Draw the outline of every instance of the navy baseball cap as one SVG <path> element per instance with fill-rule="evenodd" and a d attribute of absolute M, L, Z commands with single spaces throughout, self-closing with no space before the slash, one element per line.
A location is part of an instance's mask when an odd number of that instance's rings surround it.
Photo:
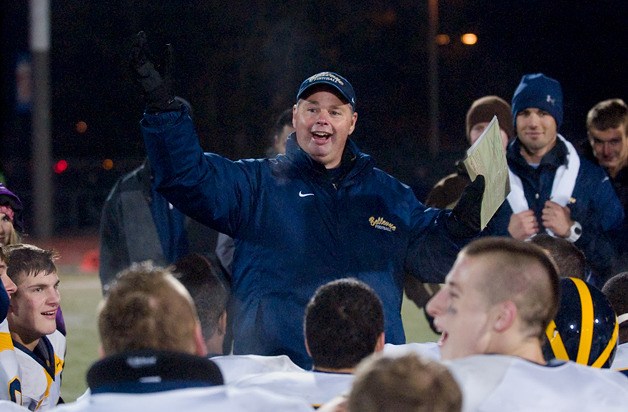
<path fill-rule="evenodd" d="M 314 75 L 308 78 L 301 83 L 297 96 L 297 101 L 302 98 L 306 97 L 306 92 L 312 87 L 318 85 L 327 85 L 332 87 L 339 92 L 342 97 L 351 105 L 353 110 L 355 111 L 356 105 L 356 96 L 353 88 L 349 81 L 337 73 L 326 71 Z"/>

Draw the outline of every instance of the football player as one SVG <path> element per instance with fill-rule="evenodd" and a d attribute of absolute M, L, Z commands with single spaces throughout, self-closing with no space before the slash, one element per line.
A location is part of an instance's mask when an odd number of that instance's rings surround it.
<path fill-rule="evenodd" d="M 17 287 L 11 298 L 11 304 L 7 316 L 11 338 L 14 346 L 21 377 L 22 405 L 32 410 L 45 410 L 56 406 L 60 398 L 61 374 L 63 369 L 66 346 L 65 336 L 57 330 L 56 316 L 60 301 L 60 295 L 58 290 L 59 280 L 55 263 L 57 256 L 54 251 L 41 249 L 35 246 L 26 244 L 5 245 L 5 254 L 7 266 L 7 274 Z"/>
<path fill-rule="evenodd" d="M 628 387 L 626 377 L 615 371 L 590 367 L 571 361 L 545 361 L 542 350 L 547 326 L 555 316 L 559 305 L 560 284 L 558 272 L 554 263 L 544 250 L 534 244 L 506 237 L 485 237 L 472 242 L 462 250 L 447 277 L 445 285 L 428 303 L 427 308 L 441 334 L 441 354 L 462 388 L 464 410 L 502 411 L 506 410 L 555 410 L 559 402 L 561 410 L 589 410 L 624 411 L 628 402 Z"/>
<path fill-rule="evenodd" d="M 4 252 L 2 247 L 0 247 L 0 351 L 0 400 L 9 400 L 21 405 L 21 385 L 19 375 L 19 369 L 12 339 L 10 335 L 8 323 L 6 316 L 9 309 L 11 295 L 15 293 L 17 287 L 7 274 L 7 267 Z"/>

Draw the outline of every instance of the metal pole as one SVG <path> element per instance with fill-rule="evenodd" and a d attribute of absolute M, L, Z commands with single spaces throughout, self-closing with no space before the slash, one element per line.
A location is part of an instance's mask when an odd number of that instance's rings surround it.
<path fill-rule="evenodd" d="M 439 126 L 439 95 L 438 72 L 438 53 L 436 39 L 438 28 L 438 0 L 429 0 L 428 6 L 429 10 L 428 50 L 429 54 L 428 82 L 429 98 L 429 130 L 428 132 L 429 152 L 433 159 L 439 154 L 440 149 Z"/>
<path fill-rule="evenodd" d="M 32 154 L 33 182 L 33 200 L 34 224 L 33 233 L 37 239 L 47 239 L 52 236 L 53 230 L 52 212 L 53 208 L 52 183 L 52 159 L 50 122 L 50 75 L 49 60 L 50 38 L 50 9 L 49 0 L 30 0 L 30 46 L 33 62 L 33 85 L 32 138 L 33 143 Z"/>

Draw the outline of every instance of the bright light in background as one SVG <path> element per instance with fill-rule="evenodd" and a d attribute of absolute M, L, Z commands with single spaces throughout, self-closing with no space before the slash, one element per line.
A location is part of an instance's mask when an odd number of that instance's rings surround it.
<path fill-rule="evenodd" d="M 449 44 L 451 41 L 450 36 L 446 34 L 438 34 L 436 37 L 436 44 L 440 45 L 438 46 L 443 46 Z"/>
<path fill-rule="evenodd" d="M 104 159 L 102 163 L 102 168 L 106 170 L 110 170 L 114 167 L 114 163 L 112 159 Z"/>
<path fill-rule="evenodd" d="M 461 42 L 466 45 L 474 45 L 476 44 L 478 40 L 477 36 L 473 33 L 466 33 L 461 36 Z"/>
<path fill-rule="evenodd" d="M 78 121 L 75 126 L 75 131 L 76 129 L 77 133 L 82 134 L 86 132 L 88 127 L 86 122 L 81 120 L 82 121 Z"/>
<path fill-rule="evenodd" d="M 63 159 L 61 159 L 55 163 L 53 169 L 56 174 L 60 174 L 64 172 L 68 169 L 68 165 L 69 166 L 67 161 Z"/>

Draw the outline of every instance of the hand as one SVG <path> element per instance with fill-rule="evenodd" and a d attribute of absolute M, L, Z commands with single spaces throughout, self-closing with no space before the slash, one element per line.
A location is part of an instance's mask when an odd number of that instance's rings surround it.
<path fill-rule="evenodd" d="M 564 207 L 552 201 L 546 201 L 542 213 L 542 222 L 544 227 L 552 231 L 557 236 L 565 238 L 569 237 L 571 226 L 575 223 L 571 220 L 570 213 L 571 213 L 569 208 L 565 206 Z"/>
<path fill-rule="evenodd" d="M 538 233 L 539 227 L 535 214 L 532 210 L 529 209 L 522 212 L 511 215 L 508 227 L 508 231 L 513 238 L 520 240 L 525 240 Z"/>
<path fill-rule="evenodd" d="M 172 110 L 178 110 L 180 106 L 179 102 L 174 99 L 174 95 L 171 91 L 171 74 L 173 62 L 173 53 L 171 44 L 166 46 L 166 55 L 165 68 L 162 76 L 156 68 L 153 57 L 148 46 L 146 34 L 141 30 L 134 39 L 129 58 L 129 64 L 136 80 L 141 87 L 146 104 L 147 111 L 152 112 L 156 112 Z"/>
<path fill-rule="evenodd" d="M 451 234 L 457 237 L 467 238 L 478 235 L 480 231 L 481 221 L 481 207 L 485 185 L 485 180 L 483 175 L 478 175 L 475 180 L 466 187 L 448 219 L 446 225 Z"/>

